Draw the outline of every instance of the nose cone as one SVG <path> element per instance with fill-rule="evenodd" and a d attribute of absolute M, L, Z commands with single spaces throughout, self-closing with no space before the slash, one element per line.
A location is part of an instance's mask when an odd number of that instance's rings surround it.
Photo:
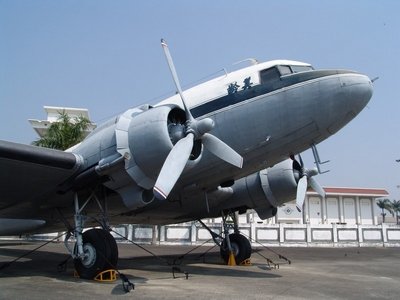
<path fill-rule="evenodd" d="M 371 98 L 373 93 L 372 83 L 368 76 L 360 74 L 354 73 L 352 74 L 348 74 L 340 76 L 340 80 L 342 91 L 349 109 L 356 115 L 365 107 Z"/>
<path fill-rule="evenodd" d="M 331 92 L 329 98 L 330 107 L 327 115 L 324 115 L 325 120 L 320 120 L 322 124 L 328 125 L 325 127 L 330 135 L 335 133 L 342 128 L 362 111 L 372 97 L 373 90 L 371 80 L 367 76 L 349 71 L 349 73 L 344 73 L 340 74 L 338 84 Z"/>

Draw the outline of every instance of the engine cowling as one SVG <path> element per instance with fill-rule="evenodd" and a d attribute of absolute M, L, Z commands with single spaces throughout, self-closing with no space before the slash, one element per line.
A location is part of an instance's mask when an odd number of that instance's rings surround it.
<path fill-rule="evenodd" d="M 294 200 L 296 197 L 298 174 L 296 170 L 293 170 L 293 160 L 288 159 L 268 169 L 260 171 L 259 173 L 262 185 L 262 188 L 268 200 L 272 205 L 276 207 L 281 205 L 284 203 Z"/>
<path fill-rule="evenodd" d="M 160 107 L 152 108 L 142 113 L 132 117 L 128 130 L 129 146 L 131 156 L 129 160 L 134 161 L 138 168 L 140 168 L 146 176 L 154 181 L 146 188 L 151 188 L 155 181 L 165 159 L 173 146 L 168 130 L 168 125 L 173 115 L 176 111 L 170 107 L 166 106 L 162 106 Z M 138 183 L 140 179 L 135 178 Z"/>
<path fill-rule="evenodd" d="M 248 207 L 256 210 L 261 219 L 266 219 L 272 217 L 277 213 L 277 207 L 296 198 L 297 183 L 296 172 L 293 168 L 293 161 L 288 159 L 270 168 L 262 170 L 258 172 L 236 181 L 232 187 L 233 191 L 233 195 L 229 202 L 232 207 L 239 207 L 244 205 Z"/>
<path fill-rule="evenodd" d="M 176 142 L 185 136 L 186 126 L 185 127 L 186 119 L 185 112 L 177 106 L 170 105 L 155 107 L 145 106 L 128 110 L 120 116 L 115 126 L 115 138 L 116 142 L 117 158 L 113 155 L 105 159 L 105 163 L 112 164 L 114 160 L 123 157 L 123 164 L 118 168 L 114 168 L 111 173 L 106 173 L 111 180 L 103 184 L 120 194 L 126 206 L 131 209 L 139 208 L 153 201 L 154 199 L 152 189 L 165 160 Z M 187 167 L 192 167 L 200 160 L 201 154 L 201 150 L 195 144 L 192 153 L 191 157 L 187 164 Z M 101 169 L 101 160 L 98 165 Z"/>

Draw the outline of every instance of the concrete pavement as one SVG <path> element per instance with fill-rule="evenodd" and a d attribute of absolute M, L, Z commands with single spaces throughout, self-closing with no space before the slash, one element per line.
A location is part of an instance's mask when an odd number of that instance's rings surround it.
<path fill-rule="evenodd" d="M 124 293 L 120 280 L 112 283 L 101 283 L 74 278 L 72 260 L 68 262 L 66 271 L 57 272 L 57 265 L 68 257 L 63 243 L 51 243 L 4 269 L 0 270 L 0 299 L 72 299 L 76 298 L 93 299 L 233 299 L 398 299 L 400 294 L 400 248 L 273 248 L 272 250 L 283 255 L 291 260 L 291 265 L 276 254 L 266 249 L 256 249 L 252 257 L 252 266 L 244 266 L 230 267 L 222 264 L 218 248 L 200 247 L 180 260 L 175 259 L 194 248 L 190 246 L 143 246 L 160 257 L 155 257 L 136 246 L 129 244 L 119 244 L 120 259 L 119 268 L 135 285 L 135 289 L 129 293 Z M 0 266 L 38 246 L 41 242 L 25 242 L 0 240 Z M 173 279 L 171 262 L 181 263 L 178 267 L 190 275 L 187 281 L 183 273 L 176 273 L 177 278 Z M 264 256 L 279 264 L 279 269 L 270 268 Z"/>

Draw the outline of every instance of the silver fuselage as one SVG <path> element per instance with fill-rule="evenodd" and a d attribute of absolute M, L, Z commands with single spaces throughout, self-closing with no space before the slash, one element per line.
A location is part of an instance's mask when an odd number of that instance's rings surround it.
<path fill-rule="evenodd" d="M 112 224 L 131 223 L 161 224 L 176 223 L 209 217 L 218 216 L 222 210 L 240 207 L 240 199 L 235 198 L 233 202 L 229 199 L 229 193 L 219 192 L 218 188 L 228 182 L 237 182 L 249 175 L 271 167 L 287 159 L 292 154 L 300 153 L 321 142 L 337 132 L 356 116 L 366 106 L 372 95 L 372 82 L 367 76 L 352 71 L 340 70 L 314 70 L 282 75 L 270 82 L 264 83 L 261 75 L 263 71 L 282 65 L 294 63 L 289 61 L 273 61 L 239 70 L 184 91 L 190 110 L 196 119 L 211 118 L 215 124 L 210 133 L 226 143 L 243 157 L 243 168 L 237 168 L 217 158 L 205 149 L 201 149 L 201 155 L 194 162 L 187 165 L 167 200 L 161 201 L 156 199 L 137 208 L 128 208 L 126 199 L 121 198 L 121 191 L 127 187 L 132 190 L 127 194 L 140 190 L 149 190 L 153 185 L 165 159 L 174 145 L 162 118 L 173 107 L 180 109 L 183 105 L 178 96 L 171 97 L 146 110 L 132 109 L 100 126 L 80 144 L 70 150 L 82 161 L 78 175 L 61 186 L 51 188 L 43 197 L 36 197 L 33 203 L 16 203 L 2 210 L 4 217 L 39 220 L 45 220 L 43 231 L 62 230 L 66 227 L 60 220 L 60 214 L 66 220 L 72 220 L 74 212 L 72 206 L 75 190 L 83 200 L 99 187 L 107 187 L 98 190 L 97 197 L 107 203 L 109 220 Z M 109 169 L 114 172 L 98 178 L 95 171 L 102 161 L 122 155 L 126 163 Z M 88 215 L 99 216 L 97 201 L 92 201 L 85 208 Z M 149 117 L 159 111 L 161 117 L 153 122 Z M 301 67 L 312 67 L 307 64 L 293 62 Z M 78 187 L 73 184 L 80 178 L 84 178 Z M 129 153 L 125 156 L 122 150 L 125 146 Z M 145 134 L 150 127 L 154 134 Z M 88 219 L 88 225 L 96 225 Z M 248 204 L 246 208 L 256 208 Z"/>

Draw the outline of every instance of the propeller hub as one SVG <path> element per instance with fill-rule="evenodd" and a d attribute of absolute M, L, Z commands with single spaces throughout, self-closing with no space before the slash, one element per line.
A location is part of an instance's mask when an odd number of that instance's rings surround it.
<path fill-rule="evenodd" d="M 315 191 L 323 198 L 327 195 L 324 190 L 313 177 L 314 176 L 319 174 L 318 170 L 317 168 L 309 169 L 305 168 L 303 161 L 300 155 L 299 156 L 300 163 L 294 157 L 294 155 L 290 155 L 290 158 L 293 162 L 293 173 L 296 180 L 298 184 L 297 186 L 296 201 L 296 207 L 299 212 L 303 211 L 302 210 L 308 187 L 309 185 Z"/>
<path fill-rule="evenodd" d="M 304 170 L 304 172 L 308 178 L 312 177 L 319 174 L 317 169 L 315 168 L 311 169 L 307 170 L 309 169 Z"/>
<path fill-rule="evenodd" d="M 186 123 L 186 135 L 190 133 L 194 134 L 196 140 L 201 138 L 204 134 L 212 130 L 214 126 L 214 121 L 209 118 L 205 118 L 207 119 L 198 120 L 192 119 L 194 120 L 188 120 Z"/>
<path fill-rule="evenodd" d="M 201 136 L 208 132 L 212 130 L 214 126 L 214 122 L 212 119 L 208 118 L 204 119 L 203 119 L 196 122 L 197 129 L 197 133 Z"/>

